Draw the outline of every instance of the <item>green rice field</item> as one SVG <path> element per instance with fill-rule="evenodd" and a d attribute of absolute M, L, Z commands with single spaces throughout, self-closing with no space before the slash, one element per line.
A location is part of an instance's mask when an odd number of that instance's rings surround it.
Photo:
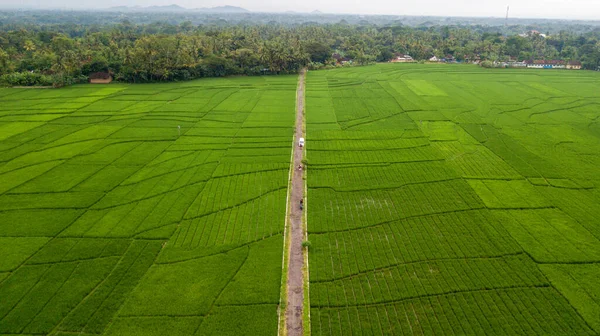
<path fill-rule="evenodd" d="M 205 80 L 181 84 L 80 86 L 56 90 L 0 89 L 0 330 L 0 334 L 59 335 L 261 335 L 277 333 L 286 195 L 295 111 L 296 76 Z"/>
<path fill-rule="evenodd" d="M 600 74 L 588 72 L 513 70 L 487 70 L 472 66 L 406 65 L 388 64 L 374 66 L 308 73 L 307 82 L 308 235 L 310 242 L 310 319 L 312 335 L 588 335 L 600 333 L 600 99 Z"/>
<path fill-rule="evenodd" d="M 310 242 L 307 301 L 311 335 L 599 335 L 600 327 L 600 73 L 584 71 L 487 69 L 464 65 L 379 64 L 306 73 L 306 225 Z M 286 207 L 295 116 L 297 75 L 206 79 L 182 83 L 82 85 L 59 89 L 0 89 L 0 335 L 285 335 L 279 321 Z"/>

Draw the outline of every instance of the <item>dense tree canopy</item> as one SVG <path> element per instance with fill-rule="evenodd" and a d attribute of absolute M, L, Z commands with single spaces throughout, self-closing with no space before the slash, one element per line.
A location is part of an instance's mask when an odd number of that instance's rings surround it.
<path fill-rule="evenodd" d="M 546 36 L 535 33 L 522 36 L 515 34 L 507 36 L 484 26 L 453 26 L 409 27 L 400 25 L 348 24 L 343 22 L 332 24 L 281 25 L 276 23 L 253 25 L 238 24 L 197 26 L 188 21 L 175 24 L 164 22 L 148 24 L 135 24 L 125 20 L 118 24 L 95 25 L 69 24 L 43 25 L 12 25 L 10 29 L 0 30 L 0 72 L 6 82 L 30 72 L 27 78 L 40 78 L 46 82 L 49 75 L 55 81 L 66 83 L 84 79 L 90 73 L 102 71 L 112 73 L 117 80 L 135 82 L 169 81 L 238 74 L 248 75 L 290 73 L 310 64 L 315 67 L 335 65 L 332 54 L 337 53 L 354 60 L 356 65 L 377 61 L 389 61 L 396 53 L 409 54 L 417 60 L 424 60 L 433 56 L 442 57 L 451 56 L 459 61 L 478 59 L 492 61 L 538 59 L 580 60 L 586 69 L 597 69 L 600 64 L 600 32 L 594 30 L 584 33 L 565 31 Z"/>

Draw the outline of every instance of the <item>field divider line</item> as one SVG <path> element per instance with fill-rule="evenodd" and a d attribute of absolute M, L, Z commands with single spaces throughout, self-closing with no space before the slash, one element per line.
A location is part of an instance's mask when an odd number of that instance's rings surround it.
<path fill-rule="evenodd" d="M 157 259 L 165 246 L 163 242 L 161 245 L 160 251 L 159 249 L 154 256 L 153 261 L 140 277 L 135 281 L 135 285 L 131 289 L 127 295 L 128 296 L 135 291 L 142 281 L 146 275 L 150 270 L 151 267 L 156 264 Z M 129 298 L 127 297 L 122 303 L 118 309 L 114 312 L 113 317 L 105 326 L 104 330 L 108 330 L 112 325 L 115 319 L 121 317 L 120 314 L 125 306 L 125 301 Z M 147 241 L 146 244 L 140 255 L 143 254 L 146 249 L 151 244 Z M 132 265 L 140 258 L 138 257 Z"/>
<path fill-rule="evenodd" d="M 545 284 L 521 285 L 513 285 L 488 288 L 469 289 L 461 290 L 455 290 L 444 292 L 411 296 L 394 299 L 388 299 L 380 301 L 367 303 L 345 304 L 338 304 L 318 305 L 317 308 L 324 309 L 336 309 L 338 310 L 346 308 L 346 309 L 354 307 L 366 307 L 364 308 L 373 307 L 384 306 L 407 301 L 416 300 L 424 298 L 443 297 L 468 293 L 481 293 L 499 291 L 505 290 L 510 291 L 527 290 L 544 289 L 548 288 L 555 289 L 550 283 Z"/>
<path fill-rule="evenodd" d="M 450 214 L 466 212 L 484 210 L 506 210 L 502 208 L 496 208 L 478 207 L 476 208 L 472 208 L 455 210 L 435 212 L 431 213 L 419 214 L 403 217 L 395 218 L 381 222 L 370 225 L 350 228 L 338 230 L 320 231 L 315 231 L 310 234 L 317 235 L 323 235 L 327 234 L 348 232 L 367 229 L 406 220 L 417 218 Z M 524 210 L 534 209 L 536 208 L 527 208 Z M 507 209 L 510 210 L 516 210 L 514 209 Z"/>
<path fill-rule="evenodd" d="M 403 262 L 389 264 L 389 265 L 349 274 L 339 277 L 334 278 L 313 280 L 314 283 L 326 283 L 336 281 L 342 281 L 365 275 L 369 273 L 380 272 L 388 270 L 393 268 L 417 264 L 451 261 L 459 261 L 482 260 L 501 259 L 526 255 L 529 257 L 526 253 L 522 251 L 517 252 L 488 256 L 454 257 L 438 258 L 418 260 Z"/>

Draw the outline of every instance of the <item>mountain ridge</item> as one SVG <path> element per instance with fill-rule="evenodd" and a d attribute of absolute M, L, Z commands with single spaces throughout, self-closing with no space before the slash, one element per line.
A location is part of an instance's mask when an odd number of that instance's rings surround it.
<path fill-rule="evenodd" d="M 221 6 L 196 8 L 190 9 L 174 4 L 170 5 L 160 6 L 149 6 L 145 7 L 139 6 L 115 6 L 108 8 L 108 10 L 115 11 L 121 11 L 156 12 L 173 12 L 192 11 L 196 12 L 217 13 L 250 13 L 250 11 L 244 8 L 240 7 L 227 5 Z"/>

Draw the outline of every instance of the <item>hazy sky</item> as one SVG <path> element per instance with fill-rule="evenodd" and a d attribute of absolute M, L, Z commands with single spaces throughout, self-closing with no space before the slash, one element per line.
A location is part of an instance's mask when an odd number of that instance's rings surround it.
<path fill-rule="evenodd" d="M 511 0 L 480 0 L 330 0 L 296 0 L 292 1 L 270 0 L 204 0 L 200 1 L 188 0 L 105 0 L 101 1 L 69 0 L 0 0 L 0 7 L 54 8 L 58 7 L 77 8 L 103 8 L 122 5 L 139 5 L 144 6 L 177 4 L 186 8 L 209 7 L 225 5 L 239 6 L 254 11 L 292 11 L 307 12 L 315 10 L 330 13 L 418 15 L 453 16 L 485 16 L 504 17 L 507 5 L 510 5 L 510 17 L 522 17 L 580 19 L 595 19 L 600 20 L 600 0 Z"/>

